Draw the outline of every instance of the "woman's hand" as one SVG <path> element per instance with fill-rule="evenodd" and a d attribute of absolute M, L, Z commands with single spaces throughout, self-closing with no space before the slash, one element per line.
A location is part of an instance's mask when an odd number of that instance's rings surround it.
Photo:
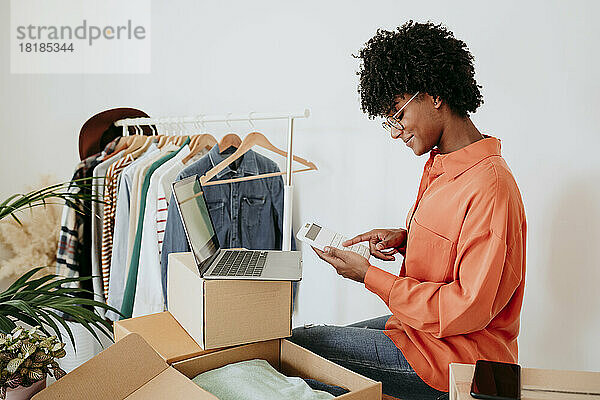
<path fill-rule="evenodd" d="M 331 247 L 326 247 L 324 252 L 316 248 L 312 247 L 319 257 L 333 266 L 336 270 L 338 274 L 346 278 L 354 280 L 363 283 L 367 271 L 370 266 L 368 260 L 355 252 L 342 250 Z"/>
<path fill-rule="evenodd" d="M 398 228 L 400 229 L 375 229 L 357 236 L 342 243 L 343 247 L 347 247 L 361 242 L 368 241 L 371 255 L 379 259 L 386 261 L 395 261 L 393 254 L 399 253 L 404 255 L 405 253 L 407 237 L 407 231 L 404 229 Z"/>

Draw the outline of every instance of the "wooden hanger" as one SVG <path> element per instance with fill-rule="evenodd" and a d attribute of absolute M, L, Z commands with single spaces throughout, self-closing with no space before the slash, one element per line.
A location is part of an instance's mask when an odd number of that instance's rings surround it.
<path fill-rule="evenodd" d="M 239 158 L 254 146 L 257 145 L 286 157 L 288 153 L 276 147 L 262 134 L 258 132 L 252 132 L 245 137 L 235 152 L 216 166 L 211 169 L 204 175 L 200 179 L 201 185 L 206 186 L 243 181 L 283 175 L 287 172 L 277 172 L 224 180 L 209 182 L 209 181 L 234 161 Z M 304 172 L 317 169 L 315 164 L 295 155 L 294 154 L 293 160 L 309 168 L 292 171 L 292 173 Z"/>
<path fill-rule="evenodd" d="M 157 146 L 159 149 L 162 148 L 165 144 L 169 142 L 171 137 L 167 135 L 159 135 L 158 137 L 158 141 Z"/>
<path fill-rule="evenodd" d="M 183 135 L 179 136 L 175 143 L 176 145 L 180 147 L 188 140 L 189 136 L 190 135 Z"/>
<path fill-rule="evenodd" d="M 189 144 L 191 151 L 182 161 L 185 165 L 190 160 L 203 149 L 206 148 L 210 149 L 217 144 L 216 140 L 212 135 L 208 134 L 201 134 L 192 136 L 191 143 Z"/>
<path fill-rule="evenodd" d="M 193 152 L 195 148 L 195 144 L 198 140 L 198 138 L 202 135 L 194 135 L 190 136 L 190 142 L 188 145 L 191 151 L 192 152 Z"/>
<path fill-rule="evenodd" d="M 218 145 L 219 147 L 219 152 L 221 153 L 230 147 L 232 147 L 239 148 L 242 142 L 242 141 L 238 135 L 233 133 L 232 133 L 225 135 L 221 140 Z"/>
<path fill-rule="evenodd" d="M 115 149 L 115 153 L 117 153 L 121 151 L 122 150 L 124 150 L 129 147 L 132 141 L 132 137 L 130 136 L 125 136 L 127 137 L 123 137 L 119 138 L 119 141 Z"/>
<path fill-rule="evenodd" d="M 145 137 L 136 135 L 126 137 L 122 139 L 125 141 L 127 145 L 123 152 L 124 156 L 133 152 L 137 149 L 144 143 L 143 138 Z"/>
<path fill-rule="evenodd" d="M 176 146 L 181 146 L 183 142 L 187 139 L 188 136 L 176 135 L 172 135 L 170 136 L 166 136 L 162 142 L 162 144 L 159 139 L 159 148 L 161 148 L 168 143 L 172 144 Z"/>
<path fill-rule="evenodd" d="M 133 158 L 137 158 L 141 156 L 150 146 L 152 142 L 156 139 L 156 136 L 142 136 L 138 139 L 142 144 L 132 152 L 130 153 Z"/>
<path fill-rule="evenodd" d="M 139 137 L 150 136 L 145 134 L 145 131 L 143 127 L 135 126 L 127 126 L 128 136 L 121 137 L 117 145 L 113 154 L 117 154 L 123 150 L 130 150 L 131 146 L 135 144 L 139 146 L 146 141 L 140 141 Z M 157 134 L 156 128 L 152 124 L 148 127 L 152 131 L 153 135 Z M 135 134 L 129 136 L 129 128 L 134 128 Z"/>
<path fill-rule="evenodd" d="M 118 140 L 117 144 L 114 151 L 106 156 L 106 160 L 116 156 L 120 153 L 127 149 L 127 147 L 126 138 L 122 137 L 121 136 Z"/>
<path fill-rule="evenodd" d="M 127 153 L 132 151 L 131 149 L 133 144 L 136 142 L 136 137 L 140 136 L 136 134 L 137 135 L 132 135 L 121 137 L 120 137 L 116 147 L 113 153 L 112 153 L 106 158 L 111 158 L 122 152 L 126 155 Z"/>

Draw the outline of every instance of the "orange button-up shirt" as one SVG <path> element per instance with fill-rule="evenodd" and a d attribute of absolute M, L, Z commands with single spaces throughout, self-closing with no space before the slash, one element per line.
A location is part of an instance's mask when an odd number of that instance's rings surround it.
<path fill-rule="evenodd" d="M 497 138 L 487 137 L 454 152 L 443 154 L 433 150 L 425 166 L 416 202 L 407 217 L 408 236 L 405 258 L 398 277 L 371 265 L 364 279 L 366 288 L 381 297 L 393 314 L 386 324 L 385 334 L 391 338 L 420 377 L 429 385 L 439 390 L 449 391 L 449 362 L 472 363 L 479 359 L 512 362 L 518 362 L 518 337 L 525 278 L 526 218 L 519 190 L 510 170 L 500 153 L 500 142 Z"/>

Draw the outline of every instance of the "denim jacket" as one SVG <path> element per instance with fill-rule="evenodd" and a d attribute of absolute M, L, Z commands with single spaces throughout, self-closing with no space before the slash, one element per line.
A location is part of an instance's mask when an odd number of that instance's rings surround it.
<path fill-rule="evenodd" d="M 204 187 L 204 192 L 210 214 L 221 248 L 242 248 L 261 250 L 282 250 L 282 235 L 284 184 L 281 176 Z M 166 296 L 167 286 L 168 253 L 176 252 L 185 252 L 190 251 L 181 219 L 174 199 L 172 195 L 168 208 L 168 213 L 161 256 L 161 263 L 163 290 Z M 276 163 L 264 156 L 249 149 L 239 161 L 237 168 L 232 165 L 219 172 L 212 180 L 220 180 L 276 172 L 280 171 Z M 196 174 L 200 177 L 222 161 L 224 157 L 219 152 L 218 146 L 214 146 L 205 156 L 180 172 L 177 180 Z M 292 235 L 291 250 L 297 249 Z"/>

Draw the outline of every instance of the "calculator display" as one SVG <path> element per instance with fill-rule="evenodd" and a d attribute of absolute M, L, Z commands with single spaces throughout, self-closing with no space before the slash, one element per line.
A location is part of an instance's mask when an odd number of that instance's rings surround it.
<path fill-rule="evenodd" d="M 306 237 L 311 240 L 315 241 L 318 234 L 321 230 L 321 227 L 315 224 L 311 224 L 313 225 L 311 226 L 306 234 Z"/>

